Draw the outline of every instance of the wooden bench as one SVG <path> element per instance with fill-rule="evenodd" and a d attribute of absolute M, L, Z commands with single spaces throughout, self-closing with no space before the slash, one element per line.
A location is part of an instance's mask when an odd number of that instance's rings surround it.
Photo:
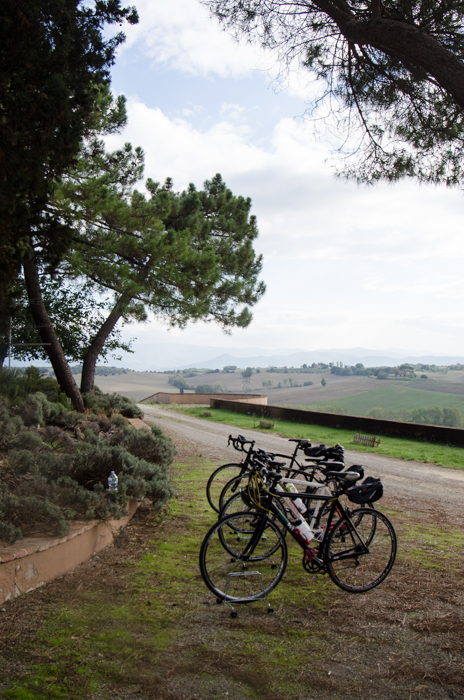
<path fill-rule="evenodd" d="M 380 439 L 378 439 L 374 436 L 369 436 L 356 433 L 354 435 L 353 443 L 365 446 L 372 447 L 377 447 L 380 443 Z"/>

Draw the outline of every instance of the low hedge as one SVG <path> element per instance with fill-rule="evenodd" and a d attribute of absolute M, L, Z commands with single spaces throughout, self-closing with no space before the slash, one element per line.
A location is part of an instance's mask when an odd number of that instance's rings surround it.
<path fill-rule="evenodd" d="M 157 509 L 174 494 L 169 475 L 169 468 L 175 453 L 173 443 L 154 425 L 149 432 L 134 430 L 122 415 L 140 416 L 140 408 L 124 397 L 100 394 L 87 403 L 92 406 L 83 414 L 77 413 L 61 403 L 53 402 L 42 392 L 31 394 L 21 400 L 17 400 L 13 391 L 13 400 L 0 396 L 0 540 L 11 545 L 22 537 L 36 533 L 66 535 L 72 520 L 90 520 L 122 517 L 126 511 L 128 498 L 149 498 Z M 108 498 L 107 479 L 112 470 L 119 477 L 118 492 L 113 501 Z"/>

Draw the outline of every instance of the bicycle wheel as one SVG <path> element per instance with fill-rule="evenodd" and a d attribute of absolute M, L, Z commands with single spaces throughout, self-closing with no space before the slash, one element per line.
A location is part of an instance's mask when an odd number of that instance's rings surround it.
<path fill-rule="evenodd" d="M 252 512 L 235 513 L 220 520 L 211 528 L 205 537 L 200 550 L 200 571 L 205 584 L 220 601 L 226 600 L 237 603 L 246 603 L 265 597 L 276 587 L 284 574 L 287 562 L 287 546 L 281 530 L 264 514 L 256 514 Z"/>
<path fill-rule="evenodd" d="M 355 593 L 361 593 L 372 589 L 381 583 L 389 573 L 395 561 L 397 546 L 396 536 L 392 525 L 388 518 L 379 511 L 367 508 L 352 511 L 351 517 L 340 519 L 330 533 L 325 552 L 325 564 L 330 577 L 336 585 L 347 591 Z"/>
<path fill-rule="evenodd" d="M 210 476 L 207 483 L 206 491 L 207 499 L 210 505 L 215 511 L 219 513 L 219 498 L 224 487 L 230 480 L 239 475 L 244 468 L 244 464 L 235 463 L 231 463 L 220 466 Z"/>
<path fill-rule="evenodd" d="M 231 498 L 239 493 L 241 488 L 246 488 L 249 484 L 250 473 L 247 469 L 246 471 L 230 479 L 224 486 L 219 497 L 218 505 L 219 507 L 219 512 L 221 515 L 226 503 L 231 499 Z M 244 507 L 240 510 L 245 510 L 245 505 Z"/>
<path fill-rule="evenodd" d="M 374 509 L 373 504 L 360 504 L 356 510 L 356 515 L 354 519 L 352 516 L 353 512 L 350 508 L 351 504 L 348 500 L 342 496 L 340 500 L 346 511 L 350 514 L 351 520 L 355 527 L 358 526 L 362 519 L 365 508 Z M 327 523 L 329 514 L 331 509 L 331 505 L 324 505 L 320 510 L 315 525 L 315 529 L 325 530 Z M 375 532 L 375 522 L 371 518 L 372 529 L 371 534 L 365 543 L 369 544 Z M 331 527 L 332 528 L 337 524 L 338 520 L 333 520 Z M 338 516 L 341 517 L 341 512 L 337 509 Z"/>
<path fill-rule="evenodd" d="M 251 510 L 256 510 L 256 506 L 251 505 L 247 505 L 242 498 L 241 492 L 239 491 L 230 497 L 224 504 L 224 505 L 220 511 L 220 519 L 238 512 L 250 511 Z"/>
<path fill-rule="evenodd" d="M 240 491 L 226 501 L 220 513 L 220 519 L 238 512 L 252 511 L 259 512 L 259 508 L 250 502 L 249 498 L 246 497 L 246 490 L 244 495 L 245 501 L 242 497 L 242 492 Z M 281 530 L 284 537 L 286 536 L 287 530 L 282 528 L 278 516 L 274 513 L 267 515 Z M 285 507 L 281 501 L 276 498 L 273 502 L 274 506 L 285 515 L 286 515 Z"/>

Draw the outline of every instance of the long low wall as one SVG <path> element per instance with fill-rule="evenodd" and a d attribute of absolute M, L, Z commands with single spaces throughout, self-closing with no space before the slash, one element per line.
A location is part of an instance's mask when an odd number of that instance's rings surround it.
<path fill-rule="evenodd" d="M 143 400 L 139 403 L 149 402 L 165 404 L 175 403 L 176 404 L 200 404 L 209 405 L 212 398 L 221 398 L 225 394 L 203 393 L 177 393 L 173 394 L 165 392 L 158 392 Z M 238 394 L 227 394 L 229 400 L 262 405 L 267 405 L 267 395 L 253 395 L 236 393 Z"/>
<path fill-rule="evenodd" d="M 127 515 L 120 519 L 104 521 L 96 520 L 89 523 L 74 522 L 68 535 L 60 538 L 40 537 L 23 538 L 17 545 L 0 547 L 0 604 L 37 588 L 61 575 L 70 571 L 110 544 L 119 530 L 129 522 L 139 505 L 138 501 L 129 498 Z"/>
<path fill-rule="evenodd" d="M 404 422 L 307 410 L 268 405 L 266 406 L 245 404 L 241 402 L 215 398 L 211 400 L 210 406 L 239 413 L 254 414 L 262 418 L 286 420 L 335 428 L 351 430 L 372 435 L 380 435 L 421 440 L 459 446 L 464 446 L 464 430 L 460 428 L 447 427 Z"/>

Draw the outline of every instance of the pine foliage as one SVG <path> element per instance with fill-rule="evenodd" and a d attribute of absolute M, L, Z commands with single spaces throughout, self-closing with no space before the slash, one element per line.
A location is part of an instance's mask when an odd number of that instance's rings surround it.
<path fill-rule="evenodd" d="M 236 38 L 260 44 L 271 51 L 281 68 L 281 75 L 285 80 L 297 63 L 321 88 L 318 99 L 312 101 L 311 117 L 319 115 L 337 140 L 340 152 L 349 158 L 344 174 L 363 182 L 372 183 L 382 178 L 393 181 L 406 176 L 429 182 L 457 185 L 463 181 L 464 128 L 464 3 L 460 0 L 437 2 L 429 0 L 356 0 L 350 3 L 339 0 L 201 0 Z"/>

